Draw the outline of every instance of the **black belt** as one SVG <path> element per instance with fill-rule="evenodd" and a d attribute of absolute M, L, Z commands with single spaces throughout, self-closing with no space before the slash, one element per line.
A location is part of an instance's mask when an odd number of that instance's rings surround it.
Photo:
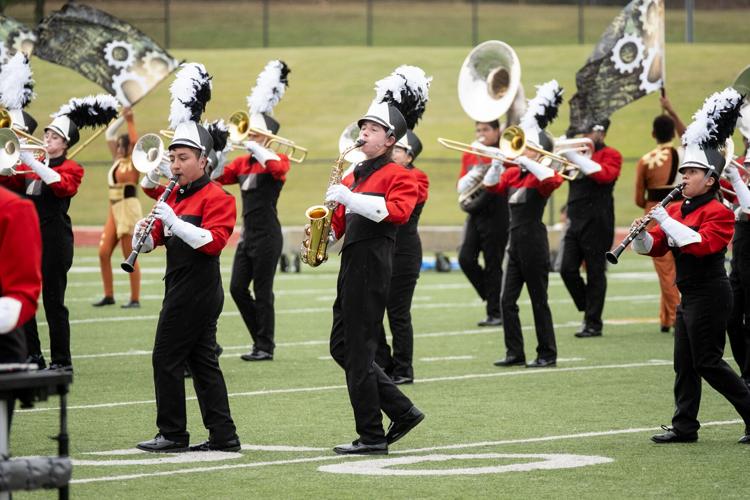
<path fill-rule="evenodd" d="M 672 190 L 674 188 L 662 188 L 660 189 L 648 189 L 646 198 L 649 201 L 661 202 Z"/>

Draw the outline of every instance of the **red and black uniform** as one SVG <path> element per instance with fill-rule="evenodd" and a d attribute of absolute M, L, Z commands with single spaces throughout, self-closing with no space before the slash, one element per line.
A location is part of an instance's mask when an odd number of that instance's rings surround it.
<path fill-rule="evenodd" d="M 553 323 L 547 295 L 549 270 L 550 266 L 547 230 L 542 220 L 547 201 L 552 192 L 562 184 L 563 180 L 558 173 L 541 181 L 531 173 L 516 166 L 509 166 L 503 173 L 498 184 L 487 189 L 491 192 L 507 196 L 510 215 L 510 234 L 508 252 L 508 264 L 505 275 L 505 282 L 501 299 L 504 335 L 506 348 L 506 358 L 525 359 L 522 331 L 519 315 L 518 299 L 525 282 L 531 301 L 538 344 L 537 349 L 537 358 L 555 362 L 557 354 Z"/>
<path fill-rule="evenodd" d="M 34 202 L 39 219 L 42 241 L 42 298 L 50 337 L 51 363 L 61 366 L 71 366 L 69 313 L 64 304 L 65 293 L 67 285 L 67 273 L 72 265 L 74 246 L 72 226 L 68 211 L 72 197 L 77 193 L 85 171 L 77 162 L 61 157 L 50 159 L 49 166 L 60 175 L 60 181 L 49 184 L 44 183 L 36 173 L 31 173 L 0 178 L 0 182 L 11 190 L 24 194 Z M 39 360 L 42 356 L 41 346 L 35 316 L 24 325 L 29 355 Z M 31 170 L 25 165 L 21 165 L 18 170 Z"/>
<path fill-rule="evenodd" d="M 387 342 L 384 327 L 381 327 L 381 338 L 376 361 L 392 378 L 401 377 L 413 380 L 413 330 L 410 310 L 415 289 L 422 265 L 422 246 L 418 231 L 418 223 L 425 203 L 428 197 L 429 179 L 426 173 L 410 164 L 406 168 L 412 172 L 418 184 L 418 194 L 416 204 L 408 221 L 397 228 L 393 264 L 393 268 L 386 309 L 393 343 L 393 355 Z"/>
<path fill-rule="evenodd" d="M 277 213 L 277 202 L 290 168 L 288 156 L 278 155 L 280 159 L 267 161 L 265 167 L 250 154 L 237 158 L 224 167 L 222 175 L 215 180 L 222 184 L 239 184 L 241 189 L 243 226 L 242 234 L 235 254 L 230 285 L 230 292 L 252 337 L 254 349 L 273 354 L 275 347 L 275 321 L 273 284 L 277 266 L 282 250 L 283 240 L 281 228 Z M 248 289 L 252 281 L 254 297 Z"/>
<path fill-rule="evenodd" d="M 33 204 L 8 190 L 0 187 L 0 297 L 9 297 L 21 302 L 21 308 L 15 328 L 8 333 L 0 334 L 0 363 L 15 363 L 24 362 L 27 356 L 26 341 L 21 327 L 35 315 L 42 281 L 41 270 L 41 258 L 42 250 L 38 216 Z"/>
<path fill-rule="evenodd" d="M 157 406 L 157 426 L 164 437 L 177 442 L 190 442 L 186 427 L 184 371 L 186 363 L 192 373 L 194 386 L 205 427 L 210 430 L 210 442 L 227 442 L 236 438 L 236 429 L 230 413 L 225 382 L 215 353 L 217 321 L 223 307 L 224 295 L 221 281 L 219 256 L 233 230 L 236 216 L 235 199 L 205 175 L 187 186 L 176 189 L 172 192 L 166 202 L 180 219 L 211 232 L 212 241 L 196 249 L 164 230 L 162 222 L 157 220 L 151 233 L 155 246 L 166 245 L 165 295 L 159 317 L 152 360 Z"/>
<path fill-rule="evenodd" d="M 565 234 L 562 244 L 561 276 L 578 310 L 585 312 L 584 318 L 585 328 L 600 332 L 602 328 L 602 314 L 606 292 L 606 252 L 610 250 L 614 236 L 614 211 L 613 190 L 622 166 L 622 155 L 615 149 L 605 145 L 598 146 L 590 159 L 602 166 L 600 171 L 587 176 L 580 176 L 570 182 L 567 206 L 567 214 L 570 224 Z M 584 261 L 586 266 L 587 283 L 582 279 L 579 268 Z"/>
<path fill-rule="evenodd" d="M 750 385 L 750 216 L 738 208 L 736 212 L 735 230 L 732 245 L 731 269 L 729 279 L 733 297 L 733 306 L 727 324 L 727 331 L 733 356 L 739 367 L 741 376 L 746 383 Z M 743 157 L 737 160 L 741 165 L 744 161 Z"/>
<path fill-rule="evenodd" d="M 460 247 L 458 258 L 460 267 L 482 300 L 486 301 L 486 312 L 488 317 L 501 318 L 500 297 L 503 276 L 502 265 L 508 237 L 508 223 L 509 219 L 507 198 L 503 195 L 494 195 L 484 191 L 467 211 L 468 213 L 464 226 L 463 240 Z M 459 179 L 472 169 L 486 167 L 492 160 L 464 152 Z M 484 268 L 479 265 L 478 258 L 481 251 L 483 256 Z"/>
<path fill-rule="evenodd" d="M 385 442 L 381 410 L 393 421 L 404 415 L 414 405 L 398 388 L 375 361 L 392 272 L 395 241 L 398 226 L 407 223 L 417 202 L 418 188 L 412 172 L 389 160 L 389 156 L 384 155 L 361 163 L 342 181 L 354 192 L 384 198 L 389 215 L 378 223 L 357 214 L 348 212 L 342 204 L 335 210 L 332 220 L 332 229 L 338 239 L 346 235 L 341 252 L 342 256 L 337 285 L 337 295 L 333 308 L 333 322 L 330 341 L 330 352 L 335 361 L 345 370 L 348 392 L 353 409 L 357 431 L 363 444 L 379 444 Z"/>
<path fill-rule="evenodd" d="M 732 403 L 750 429 L 750 390 L 723 359 L 727 319 L 732 306 L 732 293 L 724 266 L 725 251 L 733 233 L 734 219 L 732 212 L 716 199 L 714 193 L 709 193 L 669 205 L 666 209 L 670 217 L 699 233 L 702 241 L 678 248 L 670 246 L 670 240 L 658 225 L 648 233 L 654 238 L 649 256 L 660 256 L 671 250 L 676 260 L 676 283 L 681 294 L 681 302 L 677 309 L 675 332 L 674 367 L 676 374 L 674 390 L 676 410 L 673 419 L 673 426 L 678 434 L 693 434 L 701 427 L 697 419 L 701 395 L 701 377 Z"/>

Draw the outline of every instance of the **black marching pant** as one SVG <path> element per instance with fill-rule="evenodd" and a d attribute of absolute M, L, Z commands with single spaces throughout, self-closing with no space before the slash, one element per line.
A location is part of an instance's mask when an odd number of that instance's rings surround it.
<path fill-rule="evenodd" d="M 158 323 L 152 360 L 157 407 L 157 426 L 161 434 L 168 439 L 183 443 L 189 442 L 186 414 L 184 370 L 186 363 L 192 373 L 192 379 L 199 404 L 204 425 L 209 431 L 209 441 L 217 443 L 223 443 L 236 438 L 236 429 L 230 414 L 226 385 L 215 353 L 217 321 L 223 305 L 223 291 L 220 284 L 214 290 L 196 294 L 191 291 L 172 296 L 167 288 Z"/>
<path fill-rule="evenodd" d="M 268 234 L 239 243 L 235 254 L 230 283 L 230 293 L 239 310 L 245 324 L 252 338 L 254 348 L 273 354 L 275 347 L 275 320 L 273 283 L 283 243 L 281 235 L 275 235 Z M 252 281 L 254 297 L 250 292 L 249 288 Z"/>
<path fill-rule="evenodd" d="M 750 222 L 737 222 L 735 226 L 735 234 L 732 248 L 731 271 L 729 277 L 733 298 L 733 306 L 727 324 L 727 331 L 733 356 L 740 369 L 740 375 L 746 382 L 750 384 Z"/>
<path fill-rule="evenodd" d="M 674 369 L 676 374 L 674 392 L 676 409 L 672 420 L 673 426 L 679 433 L 693 433 L 699 429 L 698 414 L 701 396 L 701 378 L 705 379 L 715 390 L 721 394 L 732 404 L 743 419 L 746 427 L 750 427 L 750 390 L 731 368 L 722 358 L 724 354 L 726 319 L 731 309 L 731 291 L 727 279 L 719 279 L 712 283 L 702 283 L 698 286 L 685 290 L 681 288 L 682 300 L 677 309 L 674 344 Z"/>
<path fill-rule="evenodd" d="M 458 258 L 460 267 L 482 300 L 486 301 L 486 312 L 489 317 L 501 317 L 500 298 L 503 276 L 502 265 L 508 237 L 506 224 L 499 224 L 496 217 L 492 217 L 472 214 L 467 217 L 464 229 L 464 237 L 459 252 Z M 484 269 L 479 265 L 478 258 L 481 251 L 484 261 Z"/>
<path fill-rule="evenodd" d="M 578 310 L 584 312 L 584 319 L 586 327 L 601 331 L 603 325 L 602 316 L 606 293 L 607 284 L 606 277 L 606 252 L 610 250 L 613 238 L 613 228 L 611 222 L 606 222 L 610 217 L 603 217 L 590 219 L 583 221 L 572 221 L 565 234 L 562 244 L 563 253 L 560 272 L 562 279 Z M 586 267 L 586 282 L 581 278 L 580 267 L 583 262 Z"/>
<path fill-rule="evenodd" d="M 507 357 L 516 357 L 525 358 L 522 331 L 519 315 L 518 300 L 525 282 L 531 301 L 537 339 L 537 358 L 556 361 L 557 351 L 551 312 L 548 303 L 549 247 L 545 228 L 524 225 L 511 230 L 508 265 L 505 275 L 505 283 L 502 295 L 503 326 Z"/>
<path fill-rule="evenodd" d="M 394 260 L 394 274 L 391 278 L 386 310 L 392 338 L 392 355 L 386 337 L 385 328 L 381 325 L 380 341 L 376 358 L 377 364 L 382 367 L 387 374 L 393 377 L 401 377 L 414 378 L 413 367 L 413 329 L 411 317 L 411 305 L 421 266 L 421 257 L 410 255 L 395 255 Z"/>
<path fill-rule="evenodd" d="M 356 428 L 360 441 L 365 444 L 379 444 L 385 442 L 385 435 L 382 423 L 382 410 L 392 421 L 399 418 L 411 408 L 412 403 L 398 388 L 375 361 L 388 294 L 392 263 L 393 241 L 383 238 L 375 238 L 349 244 L 343 251 L 337 286 L 337 297 L 333 306 L 333 322 L 330 341 L 330 352 L 334 360 L 344 369 L 350 401 L 353 408 Z"/>
<path fill-rule="evenodd" d="M 71 365 L 69 311 L 64 304 L 65 295 L 67 284 L 67 273 L 72 265 L 73 257 L 73 242 L 72 237 L 60 237 L 48 234 L 51 231 L 42 231 L 42 296 L 46 319 L 48 325 L 50 340 L 51 363 L 65 366 Z M 32 317 L 24 326 L 29 355 L 41 356 L 42 352 L 36 317 Z"/>

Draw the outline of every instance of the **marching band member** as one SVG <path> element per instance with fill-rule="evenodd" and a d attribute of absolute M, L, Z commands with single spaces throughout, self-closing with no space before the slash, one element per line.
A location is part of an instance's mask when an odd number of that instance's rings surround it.
<path fill-rule="evenodd" d="M 41 286 L 41 239 L 37 214 L 32 202 L 21 197 L 7 189 L 0 187 L 0 363 L 23 363 L 27 357 L 26 341 L 21 326 L 35 315 Z M 7 399 L 9 429 L 15 402 L 13 397 Z"/>
<path fill-rule="evenodd" d="M 70 349 L 70 331 L 68 310 L 64 304 L 67 281 L 67 273 L 72 264 L 74 247 L 72 226 L 68 211 L 72 197 L 77 193 L 84 173 L 82 166 L 66 157 L 69 148 L 77 143 L 80 137 L 79 128 L 103 126 L 116 116 L 118 103 L 111 95 L 100 95 L 81 99 L 73 98 L 55 114 L 52 121 L 45 129 L 44 139 L 47 157 L 45 162 L 40 161 L 27 151 L 21 153 L 22 164 L 18 170 L 32 171 L 25 175 L 17 175 L 5 178 L 5 186 L 24 194 L 34 202 L 39 216 L 42 240 L 42 297 L 49 329 L 51 358 L 50 369 L 73 370 Z M 32 317 L 24 326 L 29 354 L 29 362 L 36 363 L 42 368 L 47 365 L 42 354 L 36 319 Z"/>
<path fill-rule="evenodd" d="M 679 156 L 678 152 L 672 145 L 676 130 L 679 137 L 684 133 L 685 127 L 666 97 L 662 97 L 662 104 L 667 113 L 657 116 L 653 121 L 652 136 L 657 142 L 657 146 L 639 160 L 636 166 L 635 195 L 635 203 L 647 213 L 673 189 L 677 183 Z M 659 317 L 662 332 L 668 332 L 674 324 L 677 304 L 679 303 L 679 292 L 675 284 L 675 268 L 674 257 L 670 252 L 652 259 L 658 277 L 661 292 Z"/>
<path fill-rule="evenodd" d="M 91 305 L 98 307 L 115 304 L 111 261 L 111 256 L 119 239 L 124 257 L 128 256 L 132 250 L 131 246 L 132 232 L 135 222 L 143 216 L 140 203 L 136 197 L 136 189 L 139 179 L 139 172 L 134 168 L 131 158 L 132 149 L 138 139 L 132 112 L 128 107 L 120 117 L 107 128 L 105 135 L 114 162 L 107 175 L 110 203 L 108 217 L 103 229 L 99 244 L 99 258 L 105 297 Z M 129 275 L 131 293 L 129 302 L 120 306 L 124 308 L 140 308 L 139 297 L 141 276 L 139 263 L 135 262 L 135 271 Z M 127 123 L 128 134 L 116 135 L 123 123 Z"/>
<path fill-rule="evenodd" d="M 230 291 L 253 341 L 251 351 L 241 355 L 241 359 L 248 361 L 272 360 L 275 348 L 275 320 L 273 284 L 277 266 L 282 251 L 283 239 L 276 206 L 290 166 L 288 157 L 266 148 L 268 136 L 260 133 L 251 133 L 244 145 L 249 154 L 236 158 L 222 169 L 214 170 L 211 177 L 221 184 L 240 184 L 243 206 L 243 227 L 233 263 Z M 288 84 L 288 75 L 290 71 L 283 61 L 275 60 L 269 62 L 258 77 L 256 85 L 247 100 L 250 111 L 250 126 L 267 134 L 277 134 L 281 124 L 270 115 L 272 110 L 282 97 Z M 248 289 L 252 282 L 254 295 Z"/>
<path fill-rule="evenodd" d="M 325 200 L 340 203 L 333 215 L 331 226 L 335 240 L 346 236 L 341 252 L 341 265 L 338 278 L 336 299 L 333 308 L 333 323 L 330 341 L 330 352 L 335 361 L 344 369 L 358 437 L 353 443 L 334 447 L 337 454 L 388 454 L 388 446 L 401 438 L 425 417 L 374 361 L 392 273 L 394 243 L 398 226 L 407 222 L 416 204 L 418 188 L 412 172 L 391 161 L 392 149 L 398 138 L 406 132 L 406 122 L 399 111 L 385 102 L 375 101 L 360 122 L 360 138 L 366 142 L 361 149 L 367 159 L 357 164 L 352 174 L 343 179 L 343 183 L 330 186 Z M 392 420 L 386 435 L 383 428 L 381 410 Z"/>
<path fill-rule="evenodd" d="M 503 276 L 502 265 L 508 237 L 508 206 L 506 196 L 482 192 L 471 205 L 462 207 L 467 213 L 463 234 L 458 257 L 460 267 L 482 300 L 486 302 L 486 319 L 478 322 L 478 326 L 498 326 L 502 324 L 500 297 Z M 465 152 L 462 156 L 462 165 L 457 187 L 458 193 L 463 193 L 482 181 L 491 160 Z M 501 133 L 499 121 L 495 119 L 491 122 L 475 122 L 476 140 L 485 147 L 498 147 Z M 480 266 L 478 260 L 481 251 L 485 267 Z"/>
<path fill-rule="evenodd" d="M 731 269 L 729 277 L 733 298 L 733 304 L 727 325 L 727 331 L 733 356 L 740 369 L 740 374 L 745 383 L 750 386 L 750 208 L 750 193 L 746 181 L 735 166 L 728 164 L 724 170 L 724 175 L 731 181 L 733 191 L 737 194 L 737 208 L 735 212 L 735 229 L 732 245 Z M 745 163 L 745 168 L 748 167 L 747 149 L 750 142 L 750 130 L 745 123 L 750 124 L 750 116 L 743 116 L 742 120 L 738 123 L 738 127 L 743 137 L 744 154 L 736 160 L 739 164 Z"/>
<path fill-rule="evenodd" d="M 426 173 L 414 166 L 413 162 L 422 150 L 422 145 L 415 133 L 407 129 L 406 133 L 394 146 L 392 156 L 394 162 L 413 172 L 418 185 L 418 194 L 415 207 L 408 221 L 397 228 L 393 261 L 393 268 L 386 309 L 392 338 L 393 354 L 388 346 L 384 328 L 381 329 L 381 338 L 377 362 L 392 379 L 396 385 L 413 383 L 414 378 L 413 363 L 413 331 L 410 308 L 422 264 L 422 246 L 417 228 L 424 205 L 427 200 L 429 187 L 429 179 Z"/>
<path fill-rule="evenodd" d="M 565 157 L 580 167 L 581 175 L 570 183 L 567 205 L 567 214 L 570 224 L 561 245 L 562 257 L 560 274 L 579 312 L 585 312 L 581 329 L 574 336 L 581 338 L 602 336 L 602 314 L 606 292 L 606 266 L 605 253 L 610 249 L 614 235 L 614 209 L 613 190 L 622 165 L 622 155 L 604 142 L 610 123 L 609 119 L 604 119 L 597 123 L 593 123 L 584 135 L 593 141 L 595 149 L 590 159 L 575 152 L 564 153 Z M 586 266 L 586 283 L 581 276 L 580 267 L 583 262 Z"/>
<path fill-rule="evenodd" d="M 517 159 L 518 165 L 510 165 L 500 174 L 501 160 L 493 160 L 493 165 L 485 176 L 483 182 L 490 192 L 507 195 L 510 212 L 510 235 L 508 253 L 508 266 L 505 273 L 505 282 L 501 298 L 506 357 L 495 362 L 496 366 L 525 365 L 530 368 L 550 367 L 556 365 L 557 353 L 553 323 L 547 295 L 550 260 L 548 239 L 546 227 L 542 221 L 547 200 L 553 191 L 562 184 L 563 179 L 557 171 L 538 163 L 542 155 L 527 148 Z M 538 86 L 536 97 L 530 101 L 526 112 L 521 119 L 520 125 L 526 135 L 527 143 L 551 152 L 554 146 L 544 129 L 556 117 L 562 98 L 562 91 L 556 80 Z M 519 312 L 518 299 L 525 282 L 531 301 L 538 345 L 536 360 L 526 365 Z"/>
<path fill-rule="evenodd" d="M 410 310 L 415 289 L 422 265 L 422 248 L 417 226 L 428 195 L 429 179 L 426 173 L 414 166 L 413 162 L 422 150 L 422 144 L 413 129 L 424 114 L 429 96 L 429 88 L 432 78 L 427 76 L 420 67 L 403 65 L 395 69 L 392 74 L 376 83 L 376 100 L 386 99 L 402 113 L 408 130 L 393 147 L 392 161 L 404 167 L 413 174 L 418 186 L 418 195 L 414 209 L 408 221 L 397 228 L 393 261 L 393 267 L 386 309 L 393 342 L 393 354 L 388 344 L 384 327 L 381 328 L 380 342 L 376 356 L 376 362 L 396 384 L 413 383 L 413 330 Z M 394 94 L 398 94 L 398 99 L 394 98 Z"/>
<path fill-rule="evenodd" d="M 186 64 L 178 73 L 172 87 L 172 108 L 170 120 L 174 134 L 169 150 L 172 173 L 178 177 L 179 189 L 175 189 L 165 202 L 157 202 L 153 212 L 157 220 L 143 248 L 146 253 L 161 245 L 166 247 L 167 264 L 165 278 L 165 296 L 159 318 L 152 360 L 157 408 L 157 434 L 154 439 L 139 443 L 137 448 L 151 452 L 206 451 L 238 451 L 240 444 L 230 412 L 225 382 L 215 353 L 217 321 L 223 307 L 223 295 L 219 257 L 233 230 L 236 216 L 235 199 L 217 184 L 211 181 L 205 171 L 213 145 L 211 136 L 205 128 L 197 123 L 210 97 L 210 77 L 201 64 Z M 190 447 L 186 423 L 184 368 L 186 364 L 190 369 L 204 424 L 210 432 L 206 442 Z M 133 244 L 138 241 L 146 225 L 145 220 L 140 220 L 133 237 Z"/>
<path fill-rule="evenodd" d="M 659 226 L 640 233 L 632 245 L 637 253 L 659 256 L 671 251 L 675 255 L 677 285 L 682 295 L 676 314 L 674 358 L 675 379 L 674 392 L 676 408 L 670 428 L 663 425 L 665 432 L 651 437 L 655 443 L 693 442 L 697 440 L 700 425 L 697 419 L 701 396 L 701 377 L 731 403 L 743 419 L 746 427 L 740 443 L 750 443 L 750 390 L 722 358 L 725 344 L 725 329 L 732 302 L 731 290 L 724 266 L 724 256 L 733 232 L 734 220 L 732 212 L 719 201 L 719 178 L 726 160 L 718 149 L 731 134 L 743 99 L 733 88 L 708 98 L 684 134 L 685 156 L 680 169 L 684 185 L 682 202 L 670 204 L 666 209 L 659 204 L 648 213 Z"/>

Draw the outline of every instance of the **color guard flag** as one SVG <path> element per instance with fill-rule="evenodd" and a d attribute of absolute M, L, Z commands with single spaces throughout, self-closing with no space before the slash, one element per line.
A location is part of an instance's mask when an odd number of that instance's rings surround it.
<path fill-rule="evenodd" d="M 587 131 L 592 124 L 609 117 L 614 111 L 647 94 L 659 90 L 664 86 L 665 77 L 664 0 L 632 0 L 613 21 L 604 33 L 586 63 L 576 74 L 577 92 L 570 101 L 570 125 L 566 133 L 568 137 Z"/>
<path fill-rule="evenodd" d="M 92 7 L 75 2 L 66 4 L 59 10 L 44 18 L 37 28 L 37 40 L 33 53 L 42 59 L 70 68 L 102 87 L 124 105 L 132 105 L 174 70 L 180 64 L 153 40 L 130 24 Z"/>
<path fill-rule="evenodd" d="M 29 57 L 32 52 L 36 38 L 36 36 L 32 30 L 22 23 L 8 16 L 0 15 L 0 64 L 5 64 L 17 51 L 21 51 Z"/>

